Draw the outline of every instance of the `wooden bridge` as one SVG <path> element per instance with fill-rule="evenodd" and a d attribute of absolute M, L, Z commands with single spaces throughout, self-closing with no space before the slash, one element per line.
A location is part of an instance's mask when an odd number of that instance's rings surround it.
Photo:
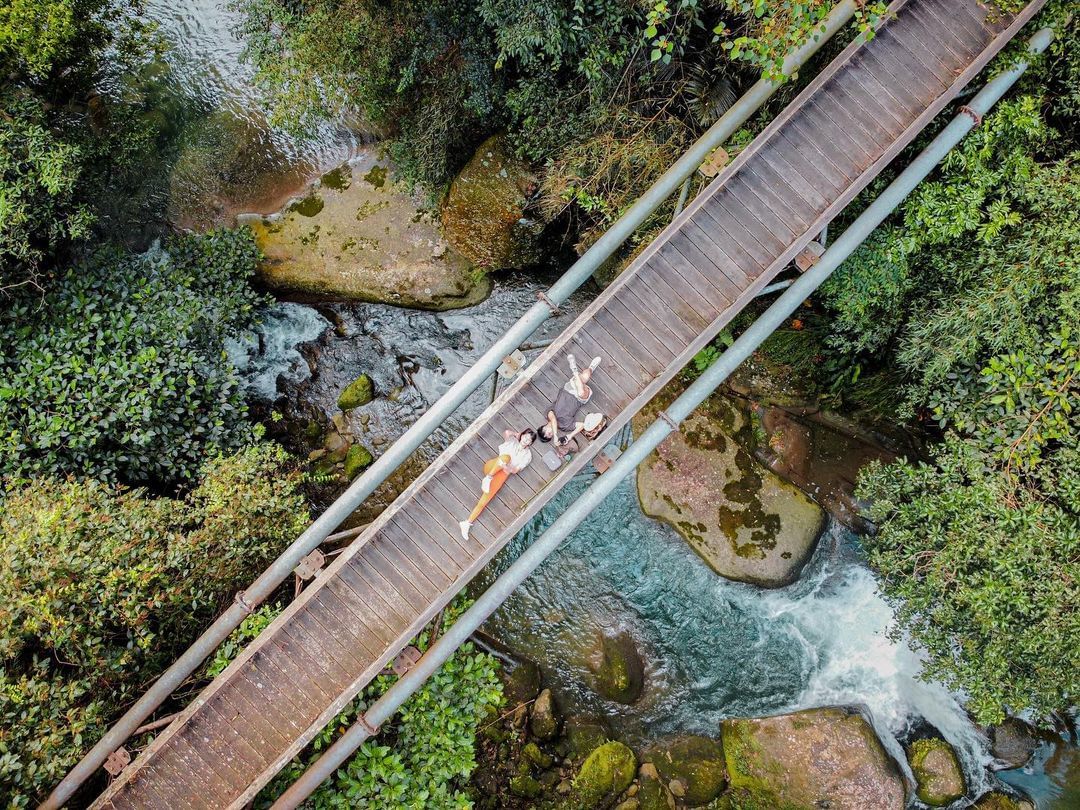
<path fill-rule="evenodd" d="M 112 808 L 241 808 L 441 610 L 598 450 L 603 438 L 554 473 L 538 460 L 507 482 L 465 541 L 457 529 L 477 498 L 484 461 L 495 456 L 504 430 L 541 425 L 550 403 L 567 378 L 567 354 L 605 360 L 593 379 L 591 408 L 606 413 L 617 431 L 669 381 L 877 175 L 961 89 L 1039 8 L 1040 0 L 1015 17 L 996 16 L 974 0 L 897 0 L 873 40 L 848 46 L 695 200 L 428 469 L 343 552 L 107 789 L 93 806 Z"/>

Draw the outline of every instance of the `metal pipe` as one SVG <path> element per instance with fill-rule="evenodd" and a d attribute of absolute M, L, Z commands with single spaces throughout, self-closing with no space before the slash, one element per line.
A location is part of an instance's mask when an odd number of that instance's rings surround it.
<path fill-rule="evenodd" d="M 686 204 L 692 180 L 692 175 L 689 175 L 684 181 L 682 185 L 672 218 L 672 222 L 681 214 Z"/>
<path fill-rule="evenodd" d="M 962 111 L 849 227 L 808 271 L 802 275 L 689 387 L 666 410 L 666 418 L 658 418 L 535 542 L 518 557 L 411 669 L 398 680 L 273 804 L 271 810 L 293 810 L 330 776 L 386 721 L 580 524 L 628 475 L 744 361 L 830 276 L 975 125 L 975 118 Z M 983 116 L 1026 69 L 1029 63 L 1022 61 L 987 84 L 966 107 Z M 1051 29 L 1041 29 L 1028 41 L 1031 54 L 1043 52 L 1053 37 Z"/>
<path fill-rule="evenodd" d="M 699 166 L 714 149 L 725 142 L 776 90 L 781 84 L 760 79 L 596 241 L 538 301 L 496 341 L 398 440 L 346 489 L 237 599 L 149 688 L 65 777 L 41 805 L 39 810 L 57 810 L 74 792 L 189 675 L 212 653 L 259 603 L 266 599 L 290 574 L 304 556 L 314 549 L 399 467 L 500 365 L 504 357 L 522 345 L 553 313 L 553 308 L 565 302 Z M 856 14 L 857 0 L 842 0 L 832 10 L 813 39 L 792 50 L 784 60 L 782 74 L 791 75 Z"/>

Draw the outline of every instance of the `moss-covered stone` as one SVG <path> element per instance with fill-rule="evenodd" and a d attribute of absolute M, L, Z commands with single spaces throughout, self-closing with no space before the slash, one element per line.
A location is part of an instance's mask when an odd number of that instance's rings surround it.
<path fill-rule="evenodd" d="M 522 757 L 540 770 L 550 768 L 553 763 L 553 758 L 549 755 L 543 752 L 535 742 L 529 742 L 522 748 Z"/>
<path fill-rule="evenodd" d="M 557 709 L 550 689 L 544 689 L 539 695 L 533 705 L 530 720 L 530 729 L 534 736 L 541 740 L 549 740 L 557 734 L 559 726 L 559 718 Z"/>
<path fill-rule="evenodd" d="M 965 794 L 966 788 L 961 766 L 952 748 L 943 740 L 934 738 L 916 740 L 909 748 L 907 754 L 917 785 L 917 795 L 920 800 L 931 807 L 942 807 L 946 806 Z"/>
<path fill-rule="evenodd" d="M 586 758 L 573 782 L 574 796 L 581 808 L 594 808 L 613 800 L 625 790 L 633 782 L 637 767 L 636 759 L 632 751 L 625 745 L 615 740 L 599 746 Z"/>
<path fill-rule="evenodd" d="M 646 762 L 639 768 L 638 781 L 640 789 L 637 795 L 641 806 L 641 810 L 675 810 L 676 804 L 674 797 L 661 779 L 657 770 L 653 764 Z"/>
<path fill-rule="evenodd" d="M 539 781 L 527 774 L 517 774 L 510 779 L 509 786 L 510 792 L 514 795 L 523 798 L 537 798 L 543 791 L 543 787 Z"/>
<path fill-rule="evenodd" d="M 762 467 L 741 445 L 751 444 L 752 429 L 744 415 L 722 397 L 713 397 L 639 465 L 636 482 L 643 511 L 673 526 L 713 570 L 724 577 L 765 587 L 778 587 L 792 583 L 811 556 L 824 524 L 824 511 L 798 489 Z M 635 429 L 643 430 L 681 390 L 679 383 L 666 387 L 635 419 Z"/>
<path fill-rule="evenodd" d="M 373 462 L 373 457 L 371 452 L 361 445 L 355 444 L 349 448 L 344 460 L 344 473 L 347 478 L 352 479 Z"/>
<path fill-rule="evenodd" d="M 906 803 L 904 782 L 871 727 L 860 714 L 841 708 L 823 708 L 766 718 L 725 720 L 721 725 L 722 741 L 729 781 L 733 789 L 742 790 L 756 801 L 772 801 L 772 807 L 794 810 L 814 810 L 826 805 L 832 810 L 903 810 Z"/>
<path fill-rule="evenodd" d="M 726 783 L 726 767 L 722 745 L 718 742 L 703 736 L 686 735 L 663 742 L 644 752 L 642 759 L 654 766 L 660 777 L 669 783 L 676 780 L 684 786 L 682 801 L 689 806 L 705 805 L 722 792 Z"/>
<path fill-rule="evenodd" d="M 442 214 L 444 232 L 450 244 L 477 266 L 490 270 L 521 268 L 536 264 L 540 258 L 537 247 L 541 225 L 525 216 L 529 196 L 538 183 L 525 163 L 515 157 L 502 136 L 496 135 L 483 142 L 452 184 Z"/>
<path fill-rule="evenodd" d="M 596 649 L 589 655 L 588 664 L 594 675 L 594 685 L 598 694 L 610 700 L 624 704 L 631 704 L 639 698 L 644 686 L 644 665 L 635 643 L 629 633 L 623 632 L 617 635 L 600 634 Z"/>
<path fill-rule="evenodd" d="M 373 399 L 374 393 L 373 381 L 367 373 L 361 375 L 344 389 L 339 396 L 338 405 L 344 412 L 368 403 Z"/>
<path fill-rule="evenodd" d="M 1030 802 L 1024 801 L 1018 801 L 1007 795 L 999 792 L 994 792 L 983 795 L 973 806 L 973 810 L 1027 810 L 1034 807 Z"/>
<path fill-rule="evenodd" d="M 560 753 L 575 763 L 580 763 L 590 752 L 611 739 L 610 729 L 602 718 L 586 715 L 572 715 L 566 719 L 560 744 Z"/>
<path fill-rule="evenodd" d="M 507 705 L 511 707 L 531 701 L 536 698 L 540 691 L 541 685 L 541 678 L 539 669 L 533 661 L 523 660 L 510 671 L 503 667 L 504 695 Z"/>

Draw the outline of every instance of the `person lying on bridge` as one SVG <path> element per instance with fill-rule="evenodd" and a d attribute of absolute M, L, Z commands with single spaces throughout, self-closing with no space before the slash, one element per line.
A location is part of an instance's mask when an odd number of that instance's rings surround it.
<path fill-rule="evenodd" d="M 484 476 L 481 486 L 482 494 L 474 509 L 467 519 L 458 524 L 463 539 L 468 540 L 471 528 L 482 512 L 511 474 L 516 474 L 529 465 L 532 459 L 530 447 L 536 439 L 536 432 L 531 429 L 525 429 L 519 433 L 504 431 L 504 442 L 498 446 L 499 456 L 486 462 L 483 468 Z"/>
<path fill-rule="evenodd" d="M 582 405 L 587 404 L 591 398 L 592 391 L 588 384 L 592 374 L 601 362 L 601 358 L 595 357 L 585 371 L 579 371 L 574 355 L 570 354 L 567 359 L 572 373 L 571 378 L 559 392 L 547 413 L 547 422 L 539 428 L 537 432 L 541 442 L 553 442 L 558 446 L 566 445 L 579 433 L 585 430 L 584 422 L 577 418 Z"/>

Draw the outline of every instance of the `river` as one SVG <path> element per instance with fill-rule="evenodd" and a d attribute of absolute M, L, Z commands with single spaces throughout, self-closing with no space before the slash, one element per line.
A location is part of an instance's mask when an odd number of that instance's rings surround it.
<path fill-rule="evenodd" d="M 969 721 L 958 698 L 941 687 L 918 680 L 918 656 L 885 635 L 892 616 L 860 554 L 857 537 L 832 523 L 797 583 L 771 592 L 724 580 L 711 572 L 672 529 L 642 514 L 631 482 L 624 483 L 519 590 L 518 590 L 486 626 L 501 642 L 539 662 L 569 707 L 608 714 L 620 735 L 636 742 L 679 731 L 715 734 L 720 719 L 838 703 L 864 705 L 893 754 L 903 763 L 902 740 L 925 723 L 934 727 L 958 749 L 974 794 L 992 784 L 986 741 Z M 385 395 L 373 404 L 363 428 L 375 450 L 394 439 L 543 288 L 543 279 L 518 275 L 499 280 L 490 299 L 468 310 L 435 314 L 364 304 L 303 305 L 283 301 L 266 312 L 259 333 L 230 345 L 230 354 L 242 369 L 253 399 L 331 414 L 341 384 L 366 371 Z M 236 18 L 218 0 L 149 0 L 148 13 L 169 45 L 153 80 L 167 84 L 163 94 L 187 112 L 178 133 L 181 157 L 170 184 L 170 217 L 178 225 L 197 228 L 228 221 L 239 211 L 272 212 L 313 178 L 370 148 L 370 135 L 354 123 L 330 122 L 303 139 L 273 131 L 260 111 L 261 100 L 232 29 Z M 598 631 L 628 629 L 641 644 L 649 683 L 643 697 L 630 707 L 605 702 L 587 688 L 586 647 Z M 1000 775 L 1035 798 L 1041 810 L 1079 807 L 1080 764 L 1074 746 L 1046 744 L 1026 770 Z M 479 581 L 488 582 L 586 486 L 581 481 L 564 492 L 518 536 Z M 426 448 L 432 454 L 486 404 L 485 393 L 477 393 Z M 568 318 L 587 300 L 583 294 L 568 309 Z"/>

